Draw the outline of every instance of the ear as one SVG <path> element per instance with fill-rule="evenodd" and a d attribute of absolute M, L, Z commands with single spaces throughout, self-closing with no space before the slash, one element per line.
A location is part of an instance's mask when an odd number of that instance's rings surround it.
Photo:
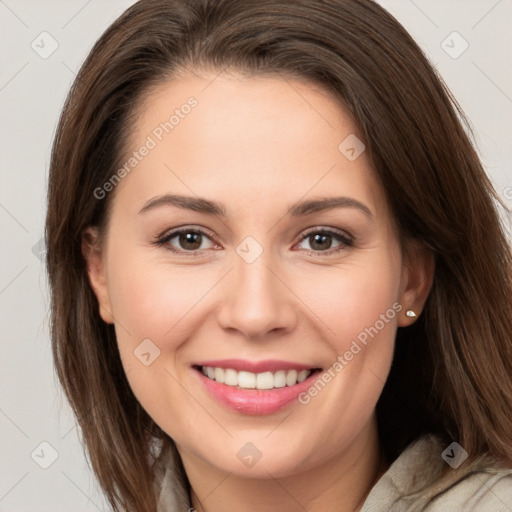
<path fill-rule="evenodd" d="M 400 313 L 397 326 L 402 327 L 410 325 L 415 322 L 423 310 L 426 301 L 431 290 L 434 276 L 435 266 L 435 258 L 433 253 L 426 247 L 416 242 L 409 242 L 407 249 L 402 271 L 401 292 L 399 302 L 403 307 Z M 406 314 L 406 310 L 413 310 L 417 317 L 410 318 Z"/>
<path fill-rule="evenodd" d="M 108 292 L 107 282 L 105 268 L 104 254 L 100 246 L 98 232 L 97 228 L 88 227 L 82 234 L 82 253 L 85 259 L 89 281 L 99 303 L 99 314 L 106 323 L 113 324 L 114 320 L 110 303 L 110 298 Z"/>

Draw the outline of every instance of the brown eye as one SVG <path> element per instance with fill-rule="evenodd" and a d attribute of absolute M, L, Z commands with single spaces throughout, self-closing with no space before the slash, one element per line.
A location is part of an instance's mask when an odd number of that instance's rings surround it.
<path fill-rule="evenodd" d="M 201 245 L 203 235 L 201 233 L 193 232 L 183 232 L 178 235 L 178 241 L 180 248 L 188 250 L 198 250 Z"/>
<path fill-rule="evenodd" d="M 345 248 L 353 245 L 353 240 L 347 236 L 341 233 L 328 230 L 317 230 L 315 231 L 311 231 L 302 237 L 301 242 L 308 241 L 311 248 L 308 252 L 313 252 L 320 253 L 325 252 L 329 254 L 343 250 Z M 333 243 L 338 242 L 338 245 L 333 248 Z"/>
<path fill-rule="evenodd" d="M 313 249 L 318 250 L 322 250 L 329 249 L 332 244 L 332 235 L 323 234 L 319 234 L 309 235 L 310 244 Z"/>
<path fill-rule="evenodd" d="M 154 244 L 158 246 L 162 246 L 167 250 L 174 253 L 181 253 L 190 256 L 199 255 L 204 250 L 214 246 L 208 234 L 203 230 L 196 228 L 183 228 L 174 230 L 160 238 Z M 210 247 L 202 247 L 204 240 L 209 240 L 211 244 Z"/>

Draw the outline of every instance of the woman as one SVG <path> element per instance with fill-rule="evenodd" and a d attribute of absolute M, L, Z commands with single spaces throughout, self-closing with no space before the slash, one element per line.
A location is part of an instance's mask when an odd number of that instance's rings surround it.
<path fill-rule="evenodd" d="M 282 1 L 214 0 L 141 0 L 126 11 L 98 40 L 79 73 L 63 110 L 52 153 L 46 230 L 48 268 L 52 294 L 52 338 L 57 372 L 79 422 L 94 470 L 114 510 L 157 511 L 302 510 L 373 511 L 512 510 L 512 260 L 493 199 L 498 199 L 461 124 L 462 113 L 413 40 L 391 15 L 370 0 Z"/>

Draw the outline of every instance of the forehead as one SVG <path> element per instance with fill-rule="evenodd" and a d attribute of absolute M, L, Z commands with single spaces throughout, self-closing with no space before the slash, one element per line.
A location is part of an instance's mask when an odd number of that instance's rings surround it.
<path fill-rule="evenodd" d="M 154 87 L 145 95 L 136 112 L 124 161 L 144 146 L 149 147 L 117 187 L 116 194 L 129 195 L 130 201 L 142 205 L 148 198 L 165 193 L 183 193 L 216 199 L 222 196 L 224 202 L 236 204 L 238 209 L 252 206 L 262 209 L 261 197 L 266 203 L 279 202 L 285 205 L 307 195 L 353 195 L 374 205 L 383 202 L 383 192 L 369 163 L 358 128 L 342 104 L 321 88 L 308 82 L 281 77 L 243 77 L 239 75 L 206 73 L 199 75 L 190 73 Z"/>

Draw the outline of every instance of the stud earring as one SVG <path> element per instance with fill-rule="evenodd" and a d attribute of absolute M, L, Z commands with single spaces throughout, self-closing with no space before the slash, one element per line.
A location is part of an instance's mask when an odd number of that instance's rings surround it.
<path fill-rule="evenodd" d="M 417 315 L 413 310 L 409 309 L 406 312 L 406 316 L 410 318 L 416 318 L 417 316 Z"/>

